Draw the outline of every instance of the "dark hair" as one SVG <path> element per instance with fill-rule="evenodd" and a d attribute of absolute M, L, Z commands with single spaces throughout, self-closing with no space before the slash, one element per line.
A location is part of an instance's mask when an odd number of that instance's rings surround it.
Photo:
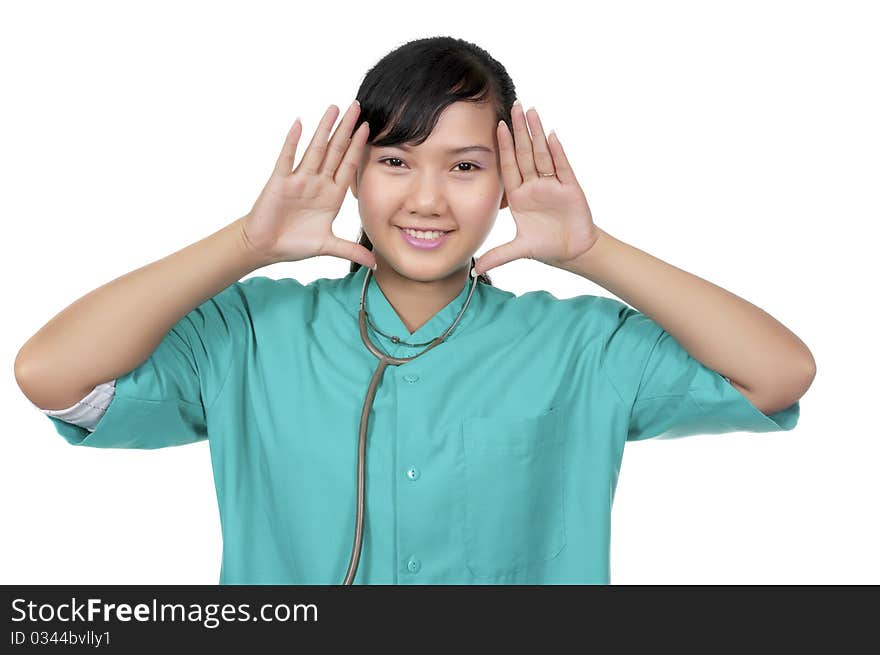
<path fill-rule="evenodd" d="M 510 109 L 516 97 L 514 84 L 504 67 L 479 46 L 458 38 L 440 36 L 409 41 L 386 55 L 367 72 L 356 95 L 362 109 L 352 133 L 365 121 L 369 122 L 368 143 L 377 146 L 387 146 L 405 143 L 421 144 L 428 138 L 445 108 L 458 101 L 479 103 L 488 102 L 494 106 L 497 121 L 504 119 L 509 128 L 511 124 Z M 372 251 L 373 245 L 361 226 L 358 243 Z M 484 273 L 478 276 L 478 281 L 488 285 L 493 285 L 488 275 Z M 350 273 L 357 271 L 362 265 L 351 261 Z M 373 139 L 390 125 L 390 130 L 380 138 Z"/>

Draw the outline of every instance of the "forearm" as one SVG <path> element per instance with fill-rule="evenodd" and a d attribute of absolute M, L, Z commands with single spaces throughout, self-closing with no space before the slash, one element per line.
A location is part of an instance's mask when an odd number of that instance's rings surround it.
<path fill-rule="evenodd" d="M 23 345 L 15 362 L 15 375 L 21 389 L 32 402 L 43 409 L 61 409 L 72 405 L 95 386 L 125 374 L 145 361 L 173 326 L 190 311 L 244 276 L 263 265 L 246 245 L 239 219 L 211 235 L 155 262 L 125 274 L 83 296 L 54 317 Z"/>
<path fill-rule="evenodd" d="M 750 389 L 772 388 L 782 380 L 807 379 L 815 372 L 815 362 L 807 346 L 793 333 L 762 309 L 718 286 L 676 267 L 613 237 L 600 229 L 600 238 L 588 252 L 563 267 L 598 284 L 653 320 L 666 330 L 696 359 L 706 366 Z"/>

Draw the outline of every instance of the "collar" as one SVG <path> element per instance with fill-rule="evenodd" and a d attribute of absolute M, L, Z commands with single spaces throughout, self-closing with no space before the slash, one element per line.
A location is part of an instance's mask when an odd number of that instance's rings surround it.
<path fill-rule="evenodd" d="M 374 278 L 370 278 L 365 299 L 365 307 L 369 320 L 367 325 L 371 339 L 384 351 L 392 354 L 399 348 L 409 348 L 395 343 L 372 328 L 370 322 L 385 333 L 408 343 L 418 343 L 427 342 L 441 335 L 453 322 L 467 299 L 472 280 L 469 275 L 467 280 L 457 296 L 414 332 L 410 333 Z M 357 325 L 359 314 L 360 299 L 367 268 L 363 266 L 340 279 L 337 288 L 338 297 Z M 471 301 L 455 328 L 447 336 L 445 341 L 451 341 L 464 332 L 480 309 L 484 284 L 477 282 Z"/>

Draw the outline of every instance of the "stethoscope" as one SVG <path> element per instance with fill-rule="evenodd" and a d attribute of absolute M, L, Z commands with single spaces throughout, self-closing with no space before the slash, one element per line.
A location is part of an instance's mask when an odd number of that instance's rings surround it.
<path fill-rule="evenodd" d="M 410 361 L 424 354 L 441 343 L 457 324 L 468 306 L 479 279 L 474 268 L 475 260 L 471 257 L 471 285 L 467 298 L 453 323 L 439 336 L 428 342 L 410 344 L 400 341 L 399 337 L 385 334 L 370 321 L 370 325 L 379 333 L 388 338 L 394 343 L 403 343 L 410 346 L 428 346 L 423 351 L 410 357 L 399 358 L 388 355 L 375 346 L 370 339 L 367 328 L 368 316 L 365 306 L 366 293 L 373 269 L 368 268 L 364 279 L 359 308 L 359 324 L 361 337 L 365 346 L 380 360 L 369 384 L 362 412 L 359 431 L 357 477 L 358 484 L 357 497 L 358 504 L 356 518 L 354 544 L 348 569 L 343 585 L 351 585 L 355 576 L 361 553 L 363 537 L 365 486 L 365 457 L 368 420 L 376 390 L 388 365 L 397 366 Z"/>

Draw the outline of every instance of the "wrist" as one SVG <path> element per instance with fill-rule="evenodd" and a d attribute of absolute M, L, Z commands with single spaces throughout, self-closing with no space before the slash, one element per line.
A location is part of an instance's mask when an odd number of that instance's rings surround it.
<path fill-rule="evenodd" d="M 258 249 L 254 245 L 247 235 L 246 226 L 246 221 L 248 214 L 235 221 L 237 238 L 239 251 L 247 266 L 251 266 L 253 271 L 276 262 L 273 259 Z"/>
<path fill-rule="evenodd" d="M 594 243 L 588 250 L 573 258 L 562 263 L 559 268 L 590 279 L 591 272 L 599 268 L 606 252 L 614 238 L 597 226 L 594 226 L 597 237 Z"/>

